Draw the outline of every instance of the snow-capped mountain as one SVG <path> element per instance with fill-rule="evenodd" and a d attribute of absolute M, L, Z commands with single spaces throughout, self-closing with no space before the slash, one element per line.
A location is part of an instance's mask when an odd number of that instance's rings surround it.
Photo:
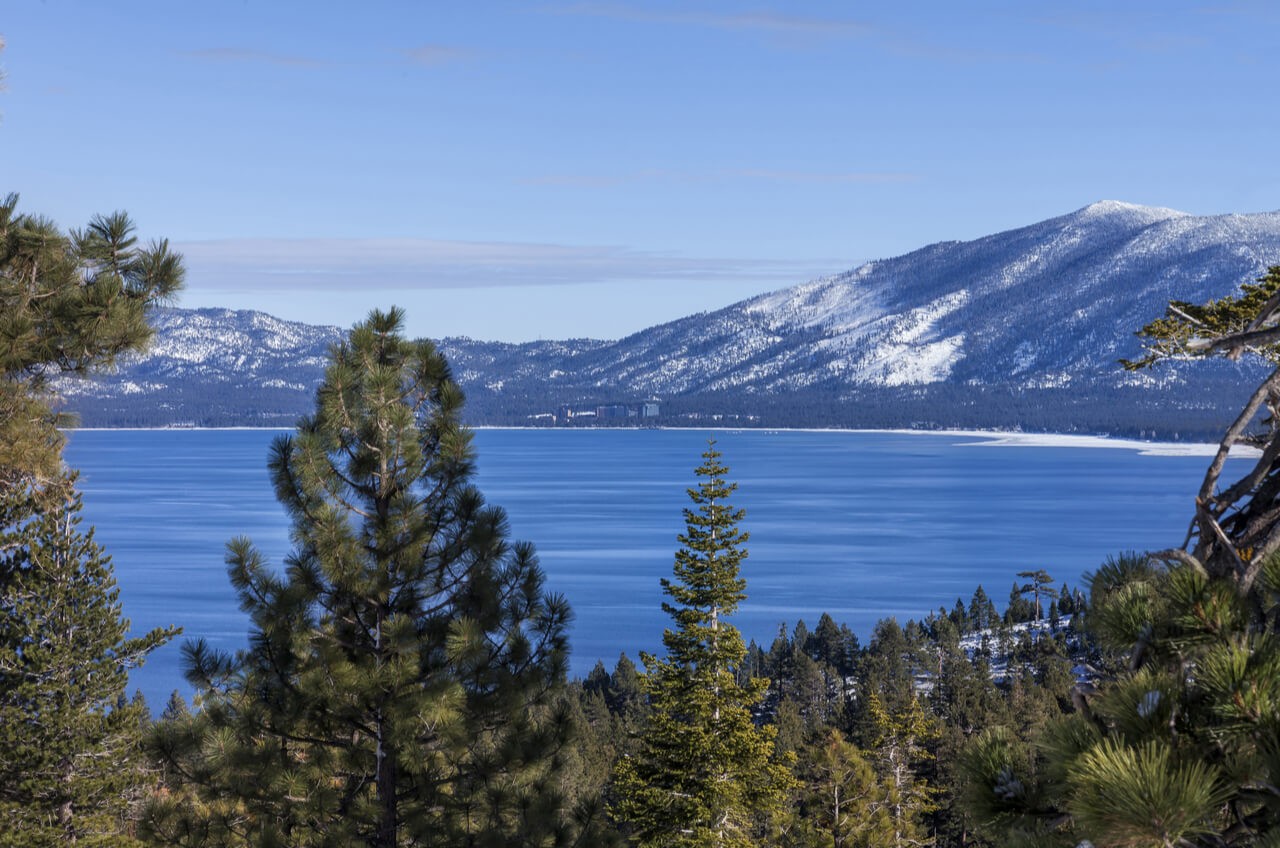
<path fill-rule="evenodd" d="M 662 395 L 711 390 L 784 391 L 817 384 L 838 388 L 925 385 L 943 382 L 1026 387 L 1060 386 L 1074 381 L 1114 383 L 1135 379 L 1116 368 L 1116 359 L 1138 353 L 1133 331 L 1161 313 L 1170 298 L 1197 301 L 1226 294 L 1280 260 L 1280 213 L 1203 217 L 1106 201 L 1059 218 L 969 242 L 936 244 L 895 259 L 871 262 L 849 272 L 747 300 L 710 314 L 695 316 L 644 331 L 593 353 L 582 371 L 603 384 Z"/>
<path fill-rule="evenodd" d="M 508 345 L 447 338 L 440 343 L 468 393 L 476 420 L 511 423 L 564 404 L 623 403 L 654 397 L 685 417 L 718 412 L 756 415 L 761 423 L 789 424 L 1038 426 L 1029 413 L 1057 403 L 1064 417 L 1046 417 L 1047 429 L 1105 429 L 1108 412 L 1162 398 L 1183 408 L 1230 407 L 1232 384 L 1247 388 L 1256 366 L 1200 363 L 1135 374 L 1123 372 L 1115 361 L 1138 354 L 1134 331 L 1162 312 L 1170 298 L 1198 302 L 1225 295 L 1280 261 L 1280 213 L 1196 217 L 1172 210 L 1104 201 L 1058 218 L 968 242 L 947 242 L 645 330 L 618 341 L 578 340 Z M 89 385 L 64 381 L 63 389 L 88 423 L 129 423 L 117 417 L 145 395 L 151 408 L 168 403 L 173 421 L 254 423 L 294 417 L 309 406 L 327 346 L 340 337 L 340 330 L 294 324 L 251 312 L 165 310 L 160 313 L 155 349 L 118 373 Z M 1121 430 L 1141 427 L 1142 415 L 1119 414 Z"/>

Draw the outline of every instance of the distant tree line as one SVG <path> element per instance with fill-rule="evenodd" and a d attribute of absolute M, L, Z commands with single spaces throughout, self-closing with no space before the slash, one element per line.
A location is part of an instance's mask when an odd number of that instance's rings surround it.
<path fill-rule="evenodd" d="M 643 419 L 585 419 L 569 425 L 594 427 L 677 426 L 716 426 L 728 420 L 736 427 L 874 429 L 1018 429 L 1029 432 L 1077 433 L 1169 441 L 1216 441 L 1248 394 L 1234 369 L 1212 379 L 1189 376 L 1187 384 L 1172 386 L 1017 389 L 944 383 L 918 387 L 795 390 L 770 394 L 691 393 L 662 399 L 660 416 Z M 83 426 L 145 428 L 189 425 L 205 427 L 255 426 L 288 428 L 313 404 L 309 392 L 237 383 L 176 382 L 154 393 L 105 397 L 76 396 L 70 406 Z M 462 421 L 469 426 L 551 426 L 532 417 L 554 411 L 563 400 L 557 396 L 507 389 L 500 393 L 471 384 Z M 616 394 L 574 395 L 572 403 L 588 406 L 616 403 Z"/>

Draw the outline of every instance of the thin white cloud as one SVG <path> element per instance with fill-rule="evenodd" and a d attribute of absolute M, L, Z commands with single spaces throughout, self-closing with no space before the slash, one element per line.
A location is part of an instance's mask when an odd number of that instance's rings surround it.
<path fill-rule="evenodd" d="M 180 51 L 179 55 L 200 60 L 217 62 L 238 63 L 272 64 L 292 67 L 309 68 L 324 67 L 331 63 L 313 58 L 245 48 L 225 47 L 212 47 L 190 50 Z"/>
<path fill-rule="evenodd" d="M 1006 45 L 985 48 L 951 42 L 922 41 L 915 35 L 889 29 L 878 23 L 841 17 L 822 17 L 770 12 L 739 12 L 661 11 L 639 4 L 585 2 L 576 4 L 549 7 L 545 10 L 554 14 L 597 17 L 629 22 L 705 28 L 731 32 L 752 32 L 765 37 L 766 42 L 785 49 L 807 48 L 816 41 L 857 39 L 892 54 L 950 65 L 969 65 L 983 63 L 1042 63 L 1045 58 L 1036 52 L 1008 50 Z"/>
<path fill-rule="evenodd" d="M 357 289 L 428 290 L 515 286 L 616 284 L 649 281 L 759 281 L 787 285 L 850 267 L 853 263 L 841 260 L 798 261 L 696 257 L 631 250 L 623 247 L 447 241 L 424 239 L 232 239 L 188 242 L 175 246 L 184 254 L 192 287 L 230 291 L 322 292 Z"/>
<path fill-rule="evenodd" d="M 676 11 L 664 12 L 645 7 L 606 3 L 583 3 L 553 8 L 556 13 L 593 16 L 648 23 L 665 23 L 691 25 L 724 30 L 755 31 L 773 35 L 802 36 L 868 35 L 876 30 L 867 23 L 846 19 L 822 18 L 765 12 L 714 13 Z"/>
<path fill-rule="evenodd" d="M 836 183 L 875 184 L 915 182 L 921 180 L 918 174 L 903 172 L 818 172 L 777 169 L 741 169 L 734 171 L 725 172 L 726 176 L 782 182 L 805 183 Z"/>
<path fill-rule="evenodd" d="M 670 169 L 647 169 L 615 174 L 582 174 L 568 173 L 548 174 L 520 179 L 520 184 L 590 188 L 609 188 L 631 184 L 651 182 L 694 183 L 728 182 L 738 180 L 756 180 L 780 183 L 827 184 L 885 184 L 919 182 L 921 175 L 908 172 L 809 171 L 765 168 L 741 168 L 714 171 L 703 173 Z"/>
<path fill-rule="evenodd" d="M 468 51 L 460 48 L 436 44 L 425 44 L 400 51 L 411 63 L 426 66 L 437 66 L 458 60 L 469 56 Z"/>

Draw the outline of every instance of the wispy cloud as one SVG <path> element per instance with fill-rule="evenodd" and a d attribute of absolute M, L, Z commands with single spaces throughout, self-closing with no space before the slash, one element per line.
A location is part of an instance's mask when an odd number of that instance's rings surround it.
<path fill-rule="evenodd" d="M 188 242 L 176 246 L 185 256 L 192 286 L 227 291 L 336 291 L 356 289 L 421 290 L 514 286 L 614 284 L 664 280 L 697 281 L 765 281 L 782 285 L 802 282 L 821 274 L 849 267 L 851 263 L 841 260 L 799 261 L 697 257 L 634 250 L 623 247 L 452 241 L 421 239 L 232 239 Z"/>
<path fill-rule="evenodd" d="M 225 47 L 212 47 L 178 52 L 180 55 L 195 59 L 215 62 L 268 64 L 304 68 L 316 68 L 328 66 L 329 62 L 308 57 L 245 48 Z"/>
<path fill-rule="evenodd" d="M 735 171 L 724 172 L 727 178 L 735 177 L 780 182 L 807 183 L 847 183 L 870 184 L 901 183 L 917 182 L 921 179 L 918 174 L 902 172 L 818 172 L 770 169 L 743 169 Z"/>
<path fill-rule="evenodd" d="M 425 66 L 436 66 L 468 57 L 469 52 L 463 49 L 446 45 L 432 44 L 425 44 L 419 46 L 402 50 L 401 54 L 411 63 Z"/>
<path fill-rule="evenodd" d="M 729 182 L 743 180 L 754 180 L 781 183 L 824 184 L 885 184 L 918 182 L 921 178 L 919 174 L 906 172 L 810 171 L 763 168 L 742 168 L 699 172 L 664 169 L 645 169 L 615 174 L 579 174 L 567 173 L 539 175 L 518 180 L 521 184 L 589 188 L 609 188 L 646 182 L 697 183 Z"/>
<path fill-rule="evenodd" d="M 955 43 L 922 41 L 916 35 L 892 30 L 874 22 L 843 17 L 822 17 L 770 12 L 735 12 L 661 11 L 639 4 L 587 3 L 549 7 L 547 11 L 556 14 L 598 17 L 630 22 L 699 27 L 724 31 L 753 32 L 763 36 L 770 44 L 792 49 L 810 46 L 816 41 L 858 39 L 892 54 L 947 64 L 970 64 L 996 62 L 1043 62 L 1043 56 L 1027 51 L 1010 51 L 1003 46 L 999 49 L 983 49 Z"/>
<path fill-rule="evenodd" d="M 764 12 L 712 13 L 684 11 L 659 11 L 648 7 L 603 3 L 582 3 L 552 8 L 556 13 L 596 16 L 636 22 L 680 24 L 735 31 L 755 31 L 767 34 L 785 36 L 855 36 L 871 34 L 876 28 L 864 22 L 835 18 L 821 18 Z"/>
<path fill-rule="evenodd" d="M 1081 10 L 1060 11 L 1054 14 L 1041 16 L 1034 21 L 1040 25 L 1114 45 L 1119 57 L 1130 60 L 1132 53 L 1155 54 L 1182 56 L 1206 46 L 1208 42 L 1194 26 L 1169 22 L 1177 16 L 1159 8 L 1127 10 L 1117 6 L 1115 10 L 1088 12 Z"/>

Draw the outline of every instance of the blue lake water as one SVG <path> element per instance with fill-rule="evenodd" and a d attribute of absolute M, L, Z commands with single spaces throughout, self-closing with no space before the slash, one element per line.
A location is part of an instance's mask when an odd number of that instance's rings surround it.
<path fill-rule="evenodd" d="M 733 621 L 747 637 L 768 645 L 781 625 L 803 618 L 811 627 L 824 610 L 865 637 L 881 617 L 915 618 L 969 596 L 980 583 L 1002 608 L 1018 570 L 1045 568 L 1058 581 L 1079 585 L 1081 576 L 1118 551 L 1180 545 L 1208 457 L 1151 455 L 1119 448 L 992 446 L 987 440 L 961 435 L 900 433 L 743 431 L 716 433 L 751 536 L 743 569 L 749 597 Z M 670 575 L 689 486 L 709 433 L 677 430 L 483 430 L 476 433 L 480 487 L 489 501 L 507 509 L 514 537 L 535 543 L 551 589 L 566 596 L 574 609 L 572 672 L 583 675 L 601 658 L 611 667 L 621 652 L 657 651 L 665 624 L 659 579 Z M 164 624 L 181 624 L 185 635 L 156 653 L 131 679 L 157 710 L 172 689 L 188 690 L 180 672 L 179 642 L 197 636 L 230 651 L 246 643 L 246 621 L 225 576 L 224 546 L 233 536 L 249 536 L 274 564 L 289 551 L 288 524 L 272 493 L 265 464 L 271 431 L 81 431 L 71 434 L 67 461 L 81 470 L 85 517 L 113 559 L 124 609 L 137 631 Z"/>

